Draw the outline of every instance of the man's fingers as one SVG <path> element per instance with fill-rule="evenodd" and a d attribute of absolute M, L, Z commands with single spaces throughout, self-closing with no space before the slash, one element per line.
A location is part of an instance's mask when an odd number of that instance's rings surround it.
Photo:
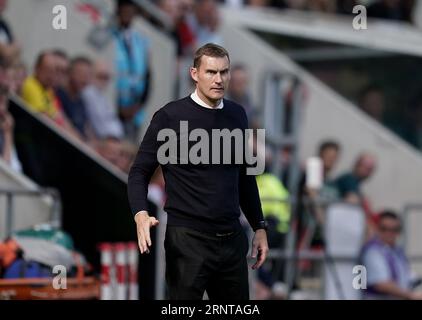
<path fill-rule="evenodd" d="M 149 223 L 147 224 L 145 224 L 144 229 L 146 242 L 148 246 L 151 246 L 152 244 L 150 236 L 150 227 L 152 227 L 158 225 L 159 221 L 154 217 L 150 217 L 149 219 Z M 148 251 L 148 248 L 147 249 Z"/>
<path fill-rule="evenodd" d="M 253 270 L 257 269 L 261 258 L 261 252 L 258 252 L 257 256 L 257 260 L 256 261 L 254 265 L 253 264 L 252 269 L 255 269 Z M 256 255 L 252 257 L 255 258 L 256 256 Z"/>
<path fill-rule="evenodd" d="M 146 250 L 147 249 L 145 237 L 143 228 L 139 228 L 138 233 L 138 241 L 141 252 L 142 253 L 144 253 Z"/>
<path fill-rule="evenodd" d="M 261 250 L 258 256 L 257 262 L 254 264 L 253 269 L 257 269 L 261 267 L 264 262 L 265 262 L 268 250 L 266 249 L 262 249 L 264 250 Z"/>
<path fill-rule="evenodd" d="M 155 217 L 151 217 L 150 220 L 150 222 L 151 226 L 155 226 L 159 224 L 159 222 Z"/>
<path fill-rule="evenodd" d="M 138 243 L 141 254 L 146 253 L 144 252 L 149 253 L 149 248 L 152 244 L 150 234 L 150 228 L 151 226 L 155 226 L 159 224 L 159 221 L 154 217 L 147 217 L 147 219 L 141 219 L 143 218 L 138 219 L 137 223 L 138 225 Z"/>
<path fill-rule="evenodd" d="M 144 228 L 144 232 L 146 244 L 149 246 L 151 246 L 150 230 L 150 226 L 149 225 L 145 225 Z"/>
<path fill-rule="evenodd" d="M 258 253 L 258 248 L 256 244 L 253 244 L 252 247 L 251 257 L 253 258 L 257 258 L 256 257 Z"/>

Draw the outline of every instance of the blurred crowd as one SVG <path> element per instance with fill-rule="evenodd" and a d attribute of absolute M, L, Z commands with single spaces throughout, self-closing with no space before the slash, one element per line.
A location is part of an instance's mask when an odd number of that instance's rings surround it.
<path fill-rule="evenodd" d="M 8 95 L 19 95 L 30 110 L 38 114 L 45 120 L 63 133 L 86 145 L 117 168 L 127 173 L 137 150 L 136 126 L 139 125 L 139 116 L 148 93 L 147 82 L 147 53 L 140 57 L 146 60 L 140 62 L 139 47 L 139 37 L 135 37 L 123 28 L 117 28 L 115 32 L 116 42 L 123 45 L 115 50 L 131 50 L 117 55 L 115 63 L 98 59 L 94 60 L 86 56 L 71 57 L 60 48 L 48 48 L 38 54 L 31 71 L 21 60 L 22 47 L 14 38 L 11 28 L 4 19 L 0 18 L 0 145 L 2 158 L 16 170 L 21 168 L 13 143 L 13 131 L 14 121 L 8 109 Z M 118 6 L 118 21 L 122 27 L 135 17 L 127 9 L 127 5 Z M 110 99 L 108 93 L 111 85 L 116 85 L 117 101 Z M 7 0 L 1 0 L 0 5 L 0 16 L 6 8 Z M 132 56 L 137 58 L 132 62 Z M 118 74 L 114 74 L 115 69 Z"/>
<path fill-rule="evenodd" d="M 239 0 L 226 0 L 225 3 L 236 7 L 245 5 L 261 7 L 272 7 L 282 9 L 288 9 L 314 11 L 329 13 L 346 14 L 353 14 L 353 7 L 357 5 L 365 5 L 367 9 L 368 17 L 405 21 L 412 22 L 412 12 L 415 1 L 413 0 L 349 0 L 249 0 L 245 1 Z"/>

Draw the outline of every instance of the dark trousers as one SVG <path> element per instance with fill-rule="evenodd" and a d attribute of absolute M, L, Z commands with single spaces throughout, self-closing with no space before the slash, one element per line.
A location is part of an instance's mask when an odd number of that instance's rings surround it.
<path fill-rule="evenodd" d="M 182 300 L 202 300 L 205 290 L 210 300 L 249 300 L 249 295 L 247 256 L 249 247 L 248 238 L 242 229 L 228 234 L 206 233 L 185 227 L 167 226 L 165 241 L 166 265 L 166 279 L 169 299 Z"/>

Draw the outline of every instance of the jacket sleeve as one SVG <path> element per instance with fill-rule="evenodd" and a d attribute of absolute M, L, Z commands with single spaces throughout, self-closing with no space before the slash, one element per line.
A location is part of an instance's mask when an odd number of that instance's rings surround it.
<path fill-rule="evenodd" d="M 259 222 L 264 220 L 261 204 L 260 198 L 255 175 L 247 175 L 247 169 L 246 156 L 244 156 L 244 162 L 240 169 L 239 176 L 239 201 L 240 207 L 248 221 L 253 230 L 256 231 Z M 245 128 L 248 128 L 248 120 L 245 112 L 242 110 L 244 122 L 245 122 Z"/>
<path fill-rule="evenodd" d="M 158 132 L 162 129 L 167 127 L 167 117 L 165 112 L 160 108 L 154 115 L 142 141 L 133 164 L 130 170 L 128 180 L 128 198 L 132 214 L 134 215 L 140 211 L 148 211 L 148 203 L 147 199 L 148 193 L 148 187 L 151 177 L 155 171 L 159 164 L 157 158 L 157 151 L 160 145 L 157 139 Z"/>

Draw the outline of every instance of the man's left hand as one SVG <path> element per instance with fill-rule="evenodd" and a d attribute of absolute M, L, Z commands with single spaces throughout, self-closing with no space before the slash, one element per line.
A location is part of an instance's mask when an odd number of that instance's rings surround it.
<path fill-rule="evenodd" d="M 268 253 L 269 247 L 268 249 L 267 236 L 266 231 L 263 229 L 258 229 L 255 233 L 252 244 L 252 258 L 257 258 L 256 262 L 252 267 L 253 270 L 260 268 L 265 261 Z"/>

